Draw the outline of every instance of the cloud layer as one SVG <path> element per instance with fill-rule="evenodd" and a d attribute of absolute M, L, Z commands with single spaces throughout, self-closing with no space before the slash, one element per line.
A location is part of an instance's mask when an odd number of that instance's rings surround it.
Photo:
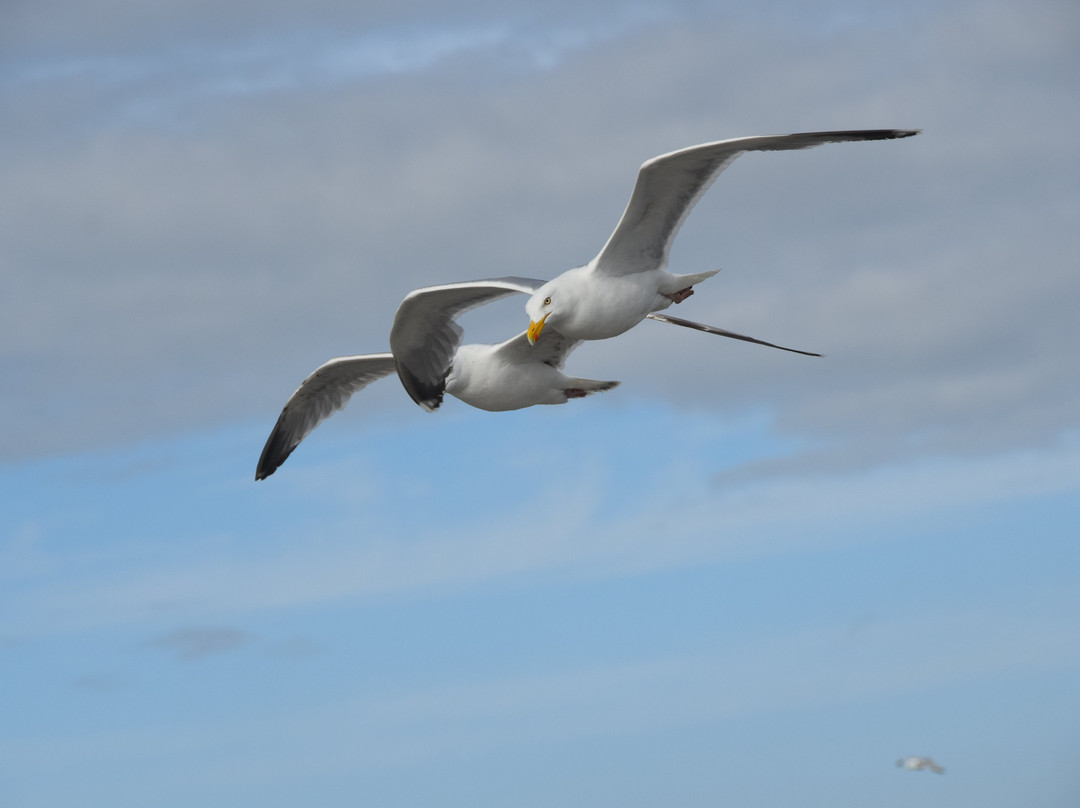
<path fill-rule="evenodd" d="M 768 408 L 785 434 L 856 457 L 855 444 L 873 443 L 880 454 L 996 451 L 1055 440 L 1075 426 L 1079 402 L 1071 347 L 1080 335 L 1070 305 L 1080 292 L 1073 266 L 1080 185 L 1066 132 L 1077 125 L 1076 13 L 1066 3 L 981 4 L 911 9 L 846 25 L 838 7 L 823 3 L 804 16 L 767 5 L 755 13 L 627 12 L 609 22 L 560 6 L 509 13 L 478 3 L 443 28 L 407 23 L 411 16 L 327 2 L 312 9 L 285 3 L 270 7 L 156 4 L 122 27 L 70 17 L 65 27 L 47 27 L 27 3 L 12 12 L 7 77 L 1 84 L 5 194 L 0 204 L 4 296 L 0 300 L 0 367 L 7 381 L 0 416 L 21 426 L 0 437 L 0 459 L 69 451 L 240 420 L 271 421 L 293 384 L 330 355 L 383 350 L 395 305 L 410 288 L 452 279 L 518 274 L 546 277 L 589 258 L 602 245 L 625 203 L 637 165 L 652 155 L 696 142 L 757 132 L 912 125 L 926 131 L 909 142 L 836 146 L 788 155 L 748 155 L 733 166 L 692 215 L 672 254 L 675 269 L 726 268 L 677 313 L 829 354 L 816 363 L 645 325 L 623 339 L 581 349 L 574 362 L 625 381 L 621 395 L 660 398 L 731 415 Z M 500 339 L 522 326 L 517 305 L 475 319 L 469 338 Z M 401 409 L 405 400 L 386 392 L 375 406 Z"/>

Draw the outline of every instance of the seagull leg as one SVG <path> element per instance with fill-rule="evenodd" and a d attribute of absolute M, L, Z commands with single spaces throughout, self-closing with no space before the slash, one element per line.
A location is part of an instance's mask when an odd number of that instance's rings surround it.
<path fill-rule="evenodd" d="M 668 298 L 677 304 L 682 302 L 695 293 L 692 287 L 688 287 L 686 288 L 670 294 L 662 293 L 664 297 Z"/>

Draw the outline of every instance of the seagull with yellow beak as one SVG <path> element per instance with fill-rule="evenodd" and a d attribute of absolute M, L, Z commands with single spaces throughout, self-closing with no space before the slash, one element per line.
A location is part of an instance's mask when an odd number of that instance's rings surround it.
<path fill-rule="evenodd" d="M 668 254 L 676 233 L 693 206 L 726 167 L 746 151 L 773 151 L 803 149 L 826 143 L 906 138 L 917 134 L 919 130 L 882 129 L 820 132 L 743 137 L 696 145 L 656 157 L 641 165 L 632 195 L 619 223 L 600 253 L 585 266 L 570 269 L 544 284 L 531 295 L 525 310 L 531 320 L 525 335 L 534 344 L 545 328 L 554 328 L 568 338 L 583 340 L 605 339 L 624 333 L 651 313 L 661 311 L 693 294 L 693 287 L 720 270 L 683 275 L 667 272 Z"/>

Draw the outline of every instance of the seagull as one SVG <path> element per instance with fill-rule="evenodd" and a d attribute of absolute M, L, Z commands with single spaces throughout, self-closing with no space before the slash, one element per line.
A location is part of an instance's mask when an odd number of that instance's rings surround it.
<path fill-rule="evenodd" d="M 803 149 L 831 142 L 896 139 L 916 135 L 920 130 L 883 129 L 819 132 L 743 137 L 692 146 L 653 158 L 641 165 L 631 198 L 616 228 L 598 255 L 585 265 L 565 271 L 536 290 L 525 305 L 530 321 L 526 334 L 530 341 L 536 341 L 545 327 L 554 327 L 570 339 L 590 340 L 611 338 L 629 330 L 652 312 L 661 311 L 692 296 L 694 286 L 716 274 L 719 269 L 680 276 L 665 271 L 672 241 L 692 207 L 725 168 L 744 152 Z"/>
<path fill-rule="evenodd" d="M 537 384 L 541 375 L 551 375 L 540 366 L 551 363 L 556 345 L 564 345 L 556 370 L 567 353 L 582 340 L 569 338 L 553 327 L 544 330 L 544 335 L 553 330 L 563 342 L 544 342 L 543 335 L 531 337 L 526 333 L 498 346 L 460 345 L 462 331 L 455 319 L 473 308 L 518 293 L 533 294 L 546 284 L 543 280 L 519 277 L 503 277 L 454 283 L 414 290 L 406 296 L 398 310 L 390 334 L 390 345 L 399 378 L 411 398 L 426 411 L 435 412 L 445 391 L 481 409 L 514 409 L 538 403 L 563 403 L 547 401 L 529 401 L 525 394 L 502 391 L 496 384 L 496 368 L 502 374 L 501 383 L 524 388 L 525 375 Z M 663 314 L 651 313 L 644 316 L 653 320 L 816 358 L 822 354 L 782 346 L 729 330 Z M 513 401 L 521 401 L 515 406 L 488 406 L 499 402 L 506 394 Z M 528 357 L 529 344 L 541 348 L 539 357 Z M 508 362 L 516 369 L 511 372 L 503 366 Z M 453 366 L 457 375 L 446 376 Z M 553 384 L 563 384 L 563 380 L 553 378 Z M 525 356 L 517 352 L 524 347 Z"/>
<path fill-rule="evenodd" d="M 460 344 L 464 333 L 455 320 L 459 315 L 481 303 L 518 291 L 522 282 L 535 286 L 542 282 L 508 277 L 478 284 L 451 284 L 417 290 L 409 294 L 398 309 L 391 332 L 392 352 L 341 357 L 329 360 L 307 377 L 287 401 L 259 457 L 255 479 L 262 480 L 274 473 L 308 434 L 323 420 L 346 405 L 352 396 L 376 380 L 397 372 L 411 394 L 410 384 L 424 392 L 423 407 L 431 412 L 439 407 L 446 392 L 477 408 L 490 411 L 508 411 L 541 404 L 558 404 L 617 387 L 617 381 L 602 381 L 566 376 L 561 369 L 567 356 L 581 341 L 568 339 L 552 328 L 532 346 L 524 332 L 500 344 Z M 402 370 L 397 357 L 406 356 L 418 362 L 422 376 Z"/>
<path fill-rule="evenodd" d="M 938 774 L 943 774 L 946 770 L 936 763 L 932 758 L 915 756 L 908 757 L 897 760 L 896 765 L 903 768 L 907 771 L 918 771 L 925 770 L 932 771 Z"/>

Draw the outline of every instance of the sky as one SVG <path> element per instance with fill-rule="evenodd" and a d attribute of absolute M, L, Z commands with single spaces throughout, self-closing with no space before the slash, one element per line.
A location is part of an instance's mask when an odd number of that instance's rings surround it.
<path fill-rule="evenodd" d="M 15 0 L 0 8 L 0 554 L 0 804 L 7 806 L 610 806 L 1075 806 L 1080 798 L 1080 271 L 1080 160 L 1080 9 L 1065 0 L 874 2 L 433 2 Z M 891 127 L 922 129 L 917 138 L 741 156 L 693 209 L 670 254 L 674 273 L 723 268 L 672 313 L 825 355 L 817 360 L 647 321 L 619 338 L 581 345 L 566 362 L 569 374 L 623 382 L 616 390 L 559 406 L 487 414 L 450 398 L 435 415 L 421 411 L 392 378 L 374 384 L 314 431 L 269 480 L 253 481 L 258 454 L 286 399 L 312 369 L 334 356 L 385 351 L 396 304 L 421 285 L 508 275 L 549 278 L 596 255 L 618 220 L 643 160 L 690 144 L 754 134 Z M 496 343 L 525 329 L 524 298 L 513 296 L 464 317 L 467 340 Z M 901 772 L 897 758 L 929 754 L 947 773 Z"/>

